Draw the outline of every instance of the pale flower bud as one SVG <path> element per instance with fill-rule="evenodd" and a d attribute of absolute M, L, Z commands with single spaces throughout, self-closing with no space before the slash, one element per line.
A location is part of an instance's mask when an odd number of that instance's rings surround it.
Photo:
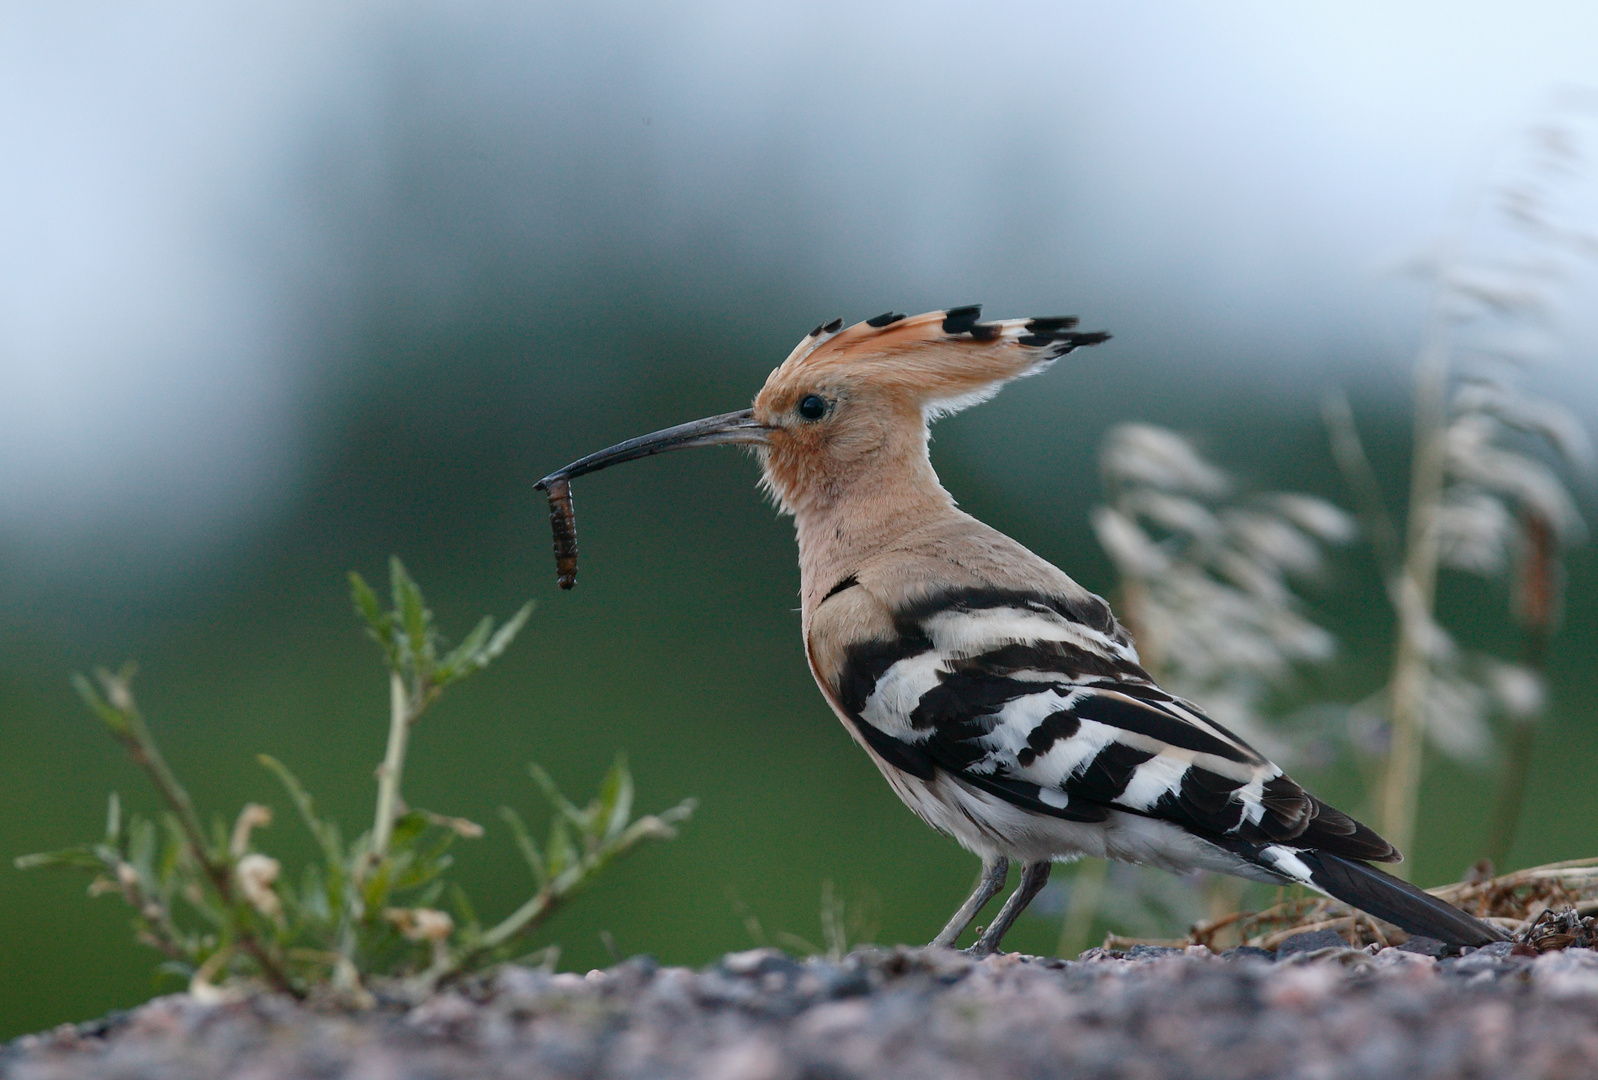
<path fill-rule="evenodd" d="M 270 826 L 272 819 L 272 812 L 269 807 L 259 804 L 249 803 L 242 809 L 236 821 L 230 842 L 230 851 L 235 860 L 243 857 L 248 848 L 250 835 L 254 828 Z"/>
<path fill-rule="evenodd" d="M 416 909 L 416 930 L 420 938 L 431 941 L 445 941 L 454 930 L 453 921 L 448 913 L 434 909 Z"/>
<path fill-rule="evenodd" d="M 103 683 L 108 703 L 115 709 L 124 713 L 132 713 L 135 707 L 130 685 L 126 679 L 121 677 L 111 677 Z"/>
<path fill-rule="evenodd" d="M 280 863 L 275 859 L 259 853 L 251 853 L 239 859 L 235 871 L 240 890 L 248 902 L 262 915 L 274 919 L 280 917 L 282 909 L 281 902 L 272 887 L 280 872 Z"/>
<path fill-rule="evenodd" d="M 452 917 L 444 911 L 425 908 L 387 909 L 383 914 L 408 940 L 440 942 L 446 940 L 454 930 Z"/>

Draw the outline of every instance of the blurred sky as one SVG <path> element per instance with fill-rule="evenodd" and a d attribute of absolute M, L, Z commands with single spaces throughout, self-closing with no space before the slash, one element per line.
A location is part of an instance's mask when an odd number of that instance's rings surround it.
<path fill-rule="evenodd" d="M 1287 392 L 1318 393 L 1323 380 L 1401 364 L 1412 346 L 1422 293 L 1392 288 L 1393 267 L 1441 229 L 1452 198 L 1503 135 L 1530 121 L 1558 85 L 1594 78 L 1598 12 L 1589 2 L 1035 3 L 336 4 L 10 2 L 0 8 L 0 493 L 0 540 L 14 572 L 113 531 L 122 545 L 177 551 L 260 524 L 295 491 L 317 402 L 338 390 L 345 319 L 374 275 L 419 281 L 417 304 L 449 304 L 467 252 L 505 233 L 535 236 L 551 281 L 561 281 L 566 251 L 600 246 L 621 264 L 690 248 L 702 274 L 735 277 L 753 265 L 833 306 L 794 318 L 793 339 L 814 319 L 985 300 L 994 316 L 1072 310 L 1141 348 Z M 420 216 L 395 192 L 432 182 L 466 194 Z M 1560 377 L 1578 404 L 1592 402 L 1596 369 L 1587 363 Z M 435 176 L 395 150 L 406 138 L 426 141 Z M 730 320 L 742 318 L 737 280 L 722 283 Z M 1575 331 L 1576 356 L 1598 339 L 1590 320 Z"/>

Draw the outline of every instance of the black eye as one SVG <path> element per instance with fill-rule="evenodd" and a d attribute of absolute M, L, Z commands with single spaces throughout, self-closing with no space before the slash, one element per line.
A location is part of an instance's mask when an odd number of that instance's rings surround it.
<path fill-rule="evenodd" d="M 811 394 L 804 397 L 800 402 L 797 409 L 800 416 L 807 421 L 814 421 L 819 420 L 825 416 L 828 410 L 827 402 L 819 395 Z"/>

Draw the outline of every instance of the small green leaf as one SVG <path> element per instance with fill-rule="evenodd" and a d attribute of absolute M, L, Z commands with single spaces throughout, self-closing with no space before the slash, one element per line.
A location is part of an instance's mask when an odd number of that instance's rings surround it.
<path fill-rule="evenodd" d="M 412 810 L 395 819 L 392 830 L 389 851 L 394 854 L 405 852 L 412 848 L 430 823 L 428 817 L 421 812 Z"/>
<path fill-rule="evenodd" d="M 454 832 L 445 829 L 429 848 L 415 852 L 406 865 L 395 873 L 393 889 L 397 892 L 416 888 L 436 877 L 453 863 L 453 858 L 446 853 L 457 837 Z M 419 906 L 413 902 L 410 906 Z"/>
<path fill-rule="evenodd" d="M 500 656 L 509 646 L 524 626 L 536 606 L 533 601 L 529 601 L 506 623 L 495 633 L 481 652 L 478 662 L 478 667 L 485 667 L 492 661 Z"/>
<path fill-rule="evenodd" d="M 332 922 L 332 913 L 329 903 L 329 895 L 318 865 L 314 862 L 308 862 L 304 869 L 298 898 L 301 917 L 307 921 L 324 924 Z"/>
<path fill-rule="evenodd" d="M 166 821 L 166 841 L 159 864 L 158 875 L 164 897 L 169 897 L 178 880 L 183 867 L 186 848 L 186 841 L 179 830 L 175 828 L 176 822 L 169 818 Z"/>
<path fill-rule="evenodd" d="M 391 893 L 398 894 L 435 882 L 438 877 L 453 865 L 453 858 L 445 854 L 429 859 L 419 859 L 394 877 Z M 419 901 L 409 906 L 429 906 Z"/>
<path fill-rule="evenodd" d="M 500 807 L 499 814 L 511 829 L 516 845 L 533 874 L 537 884 L 541 889 L 547 881 L 546 865 L 542 854 L 533 840 L 520 815 L 511 807 Z"/>
<path fill-rule="evenodd" d="M 118 735 L 126 735 L 131 733 L 131 728 L 127 717 L 107 701 L 88 679 L 81 674 L 75 674 L 72 678 L 72 684 L 80 696 L 92 711 L 112 732 Z"/>
<path fill-rule="evenodd" d="M 174 815 L 164 814 L 161 819 L 167 840 L 166 845 L 169 857 L 177 864 L 182 864 L 187 870 L 192 864 L 192 856 L 188 846 L 187 838 L 178 819 Z"/>
<path fill-rule="evenodd" d="M 374 868 L 360 884 L 360 895 L 367 921 L 371 921 L 380 917 L 383 909 L 388 906 L 387 899 L 392 890 L 391 886 L 392 876 L 395 868 L 393 860 L 385 859 Z"/>
<path fill-rule="evenodd" d="M 475 937 L 481 932 L 481 925 L 478 915 L 468 896 L 460 886 L 451 883 L 448 889 L 457 924 L 468 937 Z"/>
<path fill-rule="evenodd" d="M 127 860 L 138 870 L 141 880 L 152 883 L 156 880 L 155 863 L 159 835 L 156 823 L 146 818 L 136 816 L 130 822 L 129 827 Z"/>
<path fill-rule="evenodd" d="M 425 606 L 420 589 L 409 576 L 399 558 L 394 555 L 391 559 L 391 573 L 395 610 L 404 631 L 411 661 L 425 667 L 433 659 L 432 636 L 429 632 L 431 615 Z"/>
<path fill-rule="evenodd" d="M 567 819 L 563 817 L 556 817 L 552 823 L 546 867 L 547 876 L 550 881 L 557 879 L 570 867 L 577 862 L 579 855 L 571 840 Z"/>
<path fill-rule="evenodd" d="M 366 624 L 369 633 L 380 645 L 392 663 L 394 656 L 393 623 L 382 609 L 374 592 L 358 573 L 351 571 L 349 575 L 352 602 Z"/>
<path fill-rule="evenodd" d="M 101 870 L 106 868 L 104 862 L 90 846 L 81 846 L 50 852 L 30 854 L 17 857 L 13 860 L 13 865 L 19 870 L 27 870 L 45 868 L 63 868 Z"/>
<path fill-rule="evenodd" d="M 344 858 L 336 827 L 316 817 L 313 798 L 307 793 L 292 772 L 278 760 L 268 755 L 262 754 L 257 757 L 258 762 L 275 775 L 291 798 L 302 820 L 323 851 L 325 857 L 330 864 L 343 864 Z"/>
<path fill-rule="evenodd" d="M 552 806 L 568 821 L 582 831 L 587 831 L 589 816 L 563 795 L 551 777 L 536 763 L 530 763 L 528 767 L 530 776 L 539 786 Z"/>
<path fill-rule="evenodd" d="M 109 796 L 108 801 L 106 823 L 106 843 L 114 845 L 119 843 L 121 835 L 121 811 L 120 800 L 117 792 L 112 791 Z"/>
<path fill-rule="evenodd" d="M 434 677 L 440 686 L 455 681 L 486 666 L 486 662 L 479 657 L 493 628 L 493 618 L 485 616 L 459 645 L 448 653 L 440 665 Z"/>
<path fill-rule="evenodd" d="M 609 839 L 620 834 L 626 827 L 630 820 L 634 794 L 633 783 L 624 754 L 618 754 L 603 782 L 599 793 L 596 826 L 602 829 L 600 838 Z"/>

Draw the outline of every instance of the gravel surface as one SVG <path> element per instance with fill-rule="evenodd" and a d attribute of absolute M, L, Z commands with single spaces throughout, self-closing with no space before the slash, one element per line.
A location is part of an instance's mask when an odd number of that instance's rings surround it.
<path fill-rule="evenodd" d="M 632 1077 L 744 1080 L 1049 1077 L 1159 1078 L 1348 1077 L 1598 1077 L 1598 952 L 1584 948 L 1516 956 L 1507 944 L 1443 958 L 1425 954 L 1424 944 L 1362 951 L 1304 934 L 1272 954 L 1244 949 L 1217 956 L 1204 949 L 1135 948 L 1125 955 L 1091 950 L 1075 962 L 1003 954 L 976 963 L 951 950 L 862 950 L 840 961 L 796 961 L 771 949 L 732 954 L 702 971 L 661 967 L 642 957 L 585 976 L 509 968 L 472 993 L 447 993 L 416 1007 L 357 1012 L 311 1008 L 274 995 L 206 1004 L 178 994 L 98 1022 L 22 1038 L 0 1049 L 0 1076 L 22 1080 L 74 1077 L 177 1080 L 217 1076 L 446 1080 L 469 1077 L 568 1078 Z"/>

